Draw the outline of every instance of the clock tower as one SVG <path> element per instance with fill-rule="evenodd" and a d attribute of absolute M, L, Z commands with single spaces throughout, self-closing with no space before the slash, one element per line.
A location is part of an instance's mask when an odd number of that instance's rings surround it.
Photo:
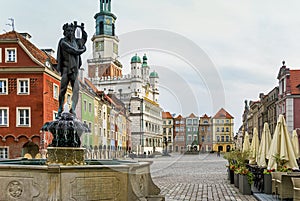
<path fill-rule="evenodd" d="M 89 78 L 114 77 L 122 77 L 122 67 L 121 63 L 117 60 L 118 56 L 118 50 L 119 40 L 115 33 L 115 22 L 117 18 L 111 11 L 111 0 L 100 0 L 100 12 L 95 14 L 94 18 L 96 23 L 95 28 L 96 29 L 95 34 L 92 38 L 93 46 L 93 59 L 88 59 L 88 74 Z"/>

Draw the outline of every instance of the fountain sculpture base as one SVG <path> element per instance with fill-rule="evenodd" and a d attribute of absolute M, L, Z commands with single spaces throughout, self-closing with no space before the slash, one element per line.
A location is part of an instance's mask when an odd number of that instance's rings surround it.
<path fill-rule="evenodd" d="M 65 147 L 48 147 L 47 150 L 48 157 L 47 158 L 47 163 L 48 165 L 52 164 L 56 164 L 69 166 L 83 165 L 85 164 L 84 159 L 84 154 L 85 148 Z"/>
<path fill-rule="evenodd" d="M 0 160 L 0 187 L 1 191 L 0 196 L 0 200 L 11 201 L 15 201 L 19 200 L 26 201 L 113 201 L 165 201 L 164 195 L 160 195 L 160 189 L 153 183 L 150 172 L 150 166 L 151 162 L 139 162 L 112 160 L 94 160 L 86 161 L 86 165 L 67 166 L 55 164 L 46 165 L 43 159 L 38 160 L 34 159 L 29 160 L 24 159 L 20 160 Z"/>

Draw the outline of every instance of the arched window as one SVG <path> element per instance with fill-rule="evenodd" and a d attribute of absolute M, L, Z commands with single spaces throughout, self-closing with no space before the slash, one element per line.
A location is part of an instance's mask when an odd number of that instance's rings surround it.
<path fill-rule="evenodd" d="M 99 33 L 100 35 L 104 34 L 104 25 L 102 20 L 99 25 Z"/>
<path fill-rule="evenodd" d="M 115 36 L 115 26 L 113 22 L 112 25 L 112 36 Z"/>

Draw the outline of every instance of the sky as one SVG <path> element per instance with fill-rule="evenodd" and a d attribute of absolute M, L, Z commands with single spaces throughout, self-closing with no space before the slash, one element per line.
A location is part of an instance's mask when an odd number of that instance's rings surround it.
<path fill-rule="evenodd" d="M 137 53 L 141 58 L 146 52 L 151 70 L 155 70 L 159 74 L 160 84 L 160 96 L 159 103 L 165 111 L 186 116 L 193 112 L 199 116 L 206 114 L 213 116 L 222 107 L 228 111 L 235 119 L 235 132 L 240 127 L 245 100 L 257 101 L 260 93 L 268 94 L 278 83 L 276 78 L 284 59 L 288 67 L 292 69 L 299 69 L 300 63 L 299 51 L 300 47 L 300 2 L 296 0 L 283 1 L 275 0 L 232 0 L 228 1 L 220 0 L 116 0 L 112 0 L 112 12 L 117 16 L 116 27 L 116 33 L 120 39 L 119 48 L 119 59 L 123 65 L 123 74 L 129 74 L 130 58 Z M 67 22 L 72 22 L 76 19 L 79 23 L 84 22 L 90 39 L 95 32 L 95 23 L 94 16 L 99 10 L 99 0 L 42 0 L 29 0 L 25 1 L 15 0 L 5 0 L 1 2 L 0 15 L 0 34 L 12 30 L 9 18 L 13 18 L 15 22 L 15 31 L 20 32 L 29 32 L 32 37 L 31 42 L 40 48 L 50 48 L 57 49 L 57 44 L 62 35 L 62 25 Z M 82 55 L 83 62 L 92 58 L 92 44 L 90 40 L 87 45 L 88 51 Z M 87 61 L 82 65 L 87 68 Z"/>

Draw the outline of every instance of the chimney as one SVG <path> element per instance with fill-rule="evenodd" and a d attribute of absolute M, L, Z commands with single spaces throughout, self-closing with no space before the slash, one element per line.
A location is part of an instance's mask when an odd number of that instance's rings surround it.
<path fill-rule="evenodd" d="M 84 68 L 80 68 L 79 70 L 80 70 L 79 74 L 79 78 L 83 83 L 84 79 Z"/>
<path fill-rule="evenodd" d="M 53 57 L 55 57 L 55 51 L 51 48 L 47 48 L 45 49 L 41 49 L 41 51 L 42 51 L 49 55 Z"/>
<path fill-rule="evenodd" d="M 31 36 L 29 33 L 25 32 L 23 33 L 18 33 L 21 35 L 27 40 L 30 40 Z"/>

